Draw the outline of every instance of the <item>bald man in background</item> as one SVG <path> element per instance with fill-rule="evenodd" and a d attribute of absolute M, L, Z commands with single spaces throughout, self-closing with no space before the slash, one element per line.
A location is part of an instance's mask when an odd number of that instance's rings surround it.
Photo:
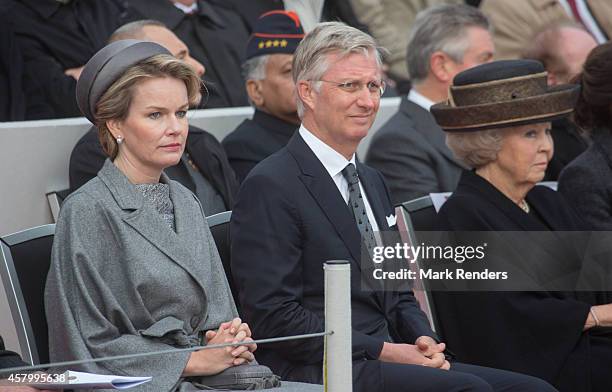
<path fill-rule="evenodd" d="M 522 57 L 528 59 L 534 59 L 542 62 L 548 74 L 547 78 L 549 87 L 569 83 L 581 72 L 583 64 L 590 52 L 597 44 L 593 36 L 579 25 L 571 23 L 553 24 L 542 30 L 534 36 Z M 545 177 L 545 181 L 556 181 L 562 169 L 585 150 L 589 144 L 587 138 L 579 132 L 575 125 L 568 118 L 552 121 L 552 135 L 554 143 L 554 154 L 547 168 Z"/>
<path fill-rule="evenodd" d="M 198 197 L 207 216 L 221 212 L 231 210 L 234 198 L 238 188 L 238 181 L 222 146 L 214 136 L 203 130 L 190 125 L 186 148 L 181 159 L 177 165 L 168 168 L 164 171 L 169 177 L 179 182 L 188 188 Z M 110 42 L 126 39 L 136 39 L 155 42 L 165 47 L 177 58 L 183 60 L 193 68 L 201 78 L 205 72 L 204 66 L 190 55 L 188 47 L 171 31 L 163 23 L 152 20 L 142 20 L 129 23 L 116 30 L 110 38 Z M 75 190 L 94 177 L 102 167 L 106 158 L 99 141 L 96 127 L 92 127 L 79 141 L 74 148 L 70 158 L 69 174 L 71 191 Z"/>

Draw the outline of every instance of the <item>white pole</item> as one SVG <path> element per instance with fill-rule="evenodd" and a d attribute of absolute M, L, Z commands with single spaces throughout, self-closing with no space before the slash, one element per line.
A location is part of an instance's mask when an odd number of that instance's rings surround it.
<path fill-rule="evenodd" d="M 324 263 L 325 279 L 325 330 L 333 333 L 325 337 L 324 372 L 325 392 L 352 392 L 352 372 L 351 307 L 350 264 L 345 260 L 331 260 Z"/>

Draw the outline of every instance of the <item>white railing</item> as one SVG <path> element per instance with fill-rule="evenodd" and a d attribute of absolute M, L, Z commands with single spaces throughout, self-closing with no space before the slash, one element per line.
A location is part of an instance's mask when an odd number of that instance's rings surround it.
<path fill-rule="evenodd" d="M 53 218 L 46 194 L 52 192 L 69 188 L 68 168 L 71 151 L 78 140 L 90 128 L 90 123 L 84 118 L 64 119 L 0 123 L 0 236 L 30 227 L 52 223 Z M 221 140 L 241 122 L 252 115 L 252 108 L 248 107 L 197 110 L 190 113 L 190 124 L 197 126 L 210 132 Z M 387 98 L 382 100 L 377 119 L 370 133 L 358 150 L 358 155 L 363 158 L 372 134 L 396 111 L 399 104 L 399 98 Z"/>

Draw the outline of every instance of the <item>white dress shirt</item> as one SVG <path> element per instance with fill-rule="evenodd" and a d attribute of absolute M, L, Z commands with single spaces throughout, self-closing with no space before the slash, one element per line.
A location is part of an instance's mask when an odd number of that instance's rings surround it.
<path fill-rule="evenodd" d="M 336 185 L 343 198 L 348 205 L 349 196 L 348 183 L 341 171 L 350 163 L 356 166 L 354 153 L 349 161 L 342 155 L 326 144 L 301 125 L 299 131 L 300 135 L 319 160 L 323 165 Z M 372 228 L 375 233 L 379 230 L 378 226 L 366 194 L 360 180 L 359 186 L 366 210 L 366 214 L 370 222 Z"/>
<path fill-rule="evenodd" d="M 585 0 L 576 0 L 575 4 L 579 15 L 582 21 L 584 26 L 591 34 L 594 38 L 599 44 L 605 43 L 607 41 L 606 36 L 591 12 Z M 559 2 L 565 10 L 569 17 L 573 20 L 580 24 L 580 23 L 576 18 L 567 0 L 559 0 Z"/>
<path fill-rule="evenodd" d="M 412 102 L 428 111 L 430 111 L 431 106 L 432 106 L 436 103 L 424 96 L 418 92 L 413 88 L 409 92 L 407 99 Z"/>
<path fill-rule="evenodd" d="M 174 6 L 182 11 L 186 14 L 190 14 L 198 11 L 198 6 L 197 1 L 193 1 L 195 2 L 190 6 L 188 6 L 178 2 L 173 2 Z"/>

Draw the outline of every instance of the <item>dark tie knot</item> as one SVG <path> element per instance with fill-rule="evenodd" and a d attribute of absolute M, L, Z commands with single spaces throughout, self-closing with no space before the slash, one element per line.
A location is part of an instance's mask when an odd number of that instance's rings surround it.
<path fill-rule="evenodd" d="M 342 171 L 342 173 L 344 177 L 350 185 L 357 184 L 359 181 L 358 175 L 355 166 L 351 163 L 349 163 Z"/>

